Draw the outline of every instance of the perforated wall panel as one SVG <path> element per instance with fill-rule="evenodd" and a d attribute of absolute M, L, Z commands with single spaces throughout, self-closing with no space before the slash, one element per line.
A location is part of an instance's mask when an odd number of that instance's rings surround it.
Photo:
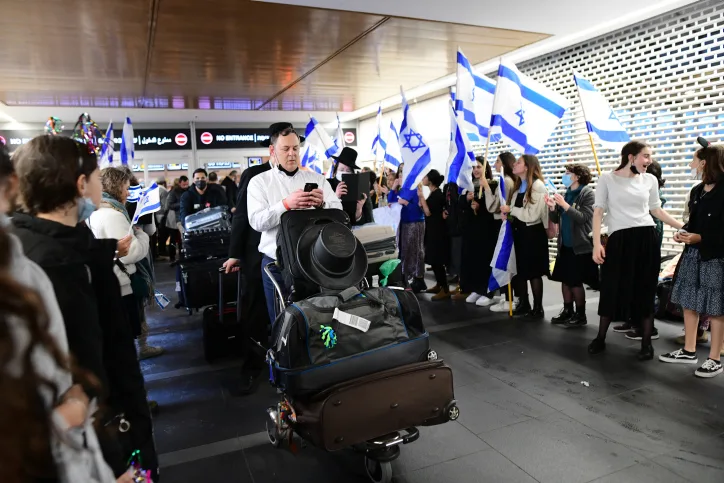
<path fill-rule="evenodd" d="M 661 164 L 666 184 L 662 192 L 666 202 L 665 209 L 677 218 L 681 217 L 685 196 L 693 185 L 690 175 L 689 163 L 696 148 L 696 137 L 700 135 L 714 142 L 724 142 L 724 1 L 703 1 L 606 35 L 518 65 L 520 70 L 567 97 L 573 104 L 539 155 L 545 177 L 552 179 L 558 187 L 567 161 L 587 164 L 595 175 L 595 166 L 572 73 L 576 70 L 593 82 L 605 96 L 633 139 L 645 140 L 652 145 L 655 160 Z M 620 161 L 619 153 L 596 147 L 603 172 L 615 169 Z M 662 253 L 680 251 L 682 247 L 671 240 L 673 230 L 667 227 Z M 508 146 L 499 143 L 491 145 L 488 159 L 492 160 Z M 555 255 L 555 244 L 551 241 L 551 257 Z M 482 153 L 484 146 L 475 146 L 476 152 Z"/>

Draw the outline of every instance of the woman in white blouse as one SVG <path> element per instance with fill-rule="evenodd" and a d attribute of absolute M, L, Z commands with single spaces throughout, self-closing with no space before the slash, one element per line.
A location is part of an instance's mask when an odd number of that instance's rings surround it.
<path fill-rule="evenodd" d="M 605 339 L 611 320 L 641 320 L 642 340 L 641 350 L 638 355 L 639 360 L 652 360 L 654 355 L 651 343 L 654 314 L 654 301 L 660 267 L 660 246 L 652 215 L 670 226 L 679 229 L 684 225 L 673 218 L 661 208 L 657 179 L 645 171 L 652 161 L 650 147 L 641 141 L 631 141 L 622 148 L 621 164 L 615 171 L 606 173 L 599 178 L 596 190 L 593 224 L 593 259 L 601 268 L 601 287 L 598 313 L 600 317 L 599 334 L 588 347 L 589 354 L 597 354 L 606 350 Z M 604 211 L 609 235 L 606 244 L 602 243 L 600 234 Z"/>

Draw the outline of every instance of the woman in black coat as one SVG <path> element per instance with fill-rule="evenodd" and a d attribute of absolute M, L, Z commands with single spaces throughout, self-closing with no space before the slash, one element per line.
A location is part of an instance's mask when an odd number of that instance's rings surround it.
<path fill-rule="evenodd" d="M 450 299 L 450 294 L 445 267 L 448 263 L 450 251 L 445 208 L 446 203 L 445 196 L 440 188 L 445 178 L 436 170 L 432 169 L 423 180 L 422 184 L 430 188 L 430 193 L 426 199 L 423 197 L 421 187 L 418 186 L 418 193 L 420 204 L 425 215 L 425 263 L 431 265 L 437 284 L 426 292 L 433 294 L 432 301 Z"/>
<path fill-rule="evenodd" d="M 120 288 L 113 269 L 116 252 L 128 251 L 128 240 L 96 240 L 84 222 L 101 202 L 101 186 L 96 157 L 83 145 L 65 137 L 39 136 L 19 149 L 14 156 L 24 210 L 13 217 L 15 232 L 22 242 L 26 256 L 42 267 L 51 281 L 65 322 L 70 351 L 80 368 L 89 372 L 101 383 L 102 394 L 94 393 L 106 410 L 100 420 L 113 431 L 101 443 L 105 459 L 118 477 L 126 472 L 128 458 L 133 450 L 140 449 L 144 467 L 157 473 L 158 465 L 146 392 L 136 353 L 132 331 L 120 295 Z M 122 424 L 130 423 L 130 431 L 120 432 Z"/>

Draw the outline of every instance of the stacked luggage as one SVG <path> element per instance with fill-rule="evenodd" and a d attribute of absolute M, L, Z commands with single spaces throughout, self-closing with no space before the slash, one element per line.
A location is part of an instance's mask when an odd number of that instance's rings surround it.
<path fill-rule="evenodd" d="M 434 425 L 457 419 L 459 414 L 454 397 L 452 372 L 429 347 L 429 337 L 423 323 L 419 303 L 413 293 L 387 288 L 359 289 L 360 283 L 367 269 L 367 256 L 360 242 L 345 223 L 338 218 L 340 210 L 290 211 L 282 215 L 277 263 L 282 267 L 285 279 L 315 285 L 317 293 L 301 300 L 286 300 L 273 325 L 271 346 L 267 354 L 271 383 L 281 391 L 280 403 L 267 409 L 267 432 L 271 443 L 278 447 L 283 441 L 291 441 L 293 432 L 318 447 L 330 451 L 351 447 L 365 454 L 366 473 L 372 481 L 388 483 L 392 480 L 391 461 L 399 456 L 400 445 L 411 443 L 420 437 L 416 426 Z"/>
<path fill-rule="evenodd" d="M 368 257 L 368 261 L 369 265 L 381 263 L 388 260 L 398 258 L 398 253 L 395 230 L 391 226 L 383 225 L 368 224 L 354 228 L 354 234 L 362 244 Z"/>

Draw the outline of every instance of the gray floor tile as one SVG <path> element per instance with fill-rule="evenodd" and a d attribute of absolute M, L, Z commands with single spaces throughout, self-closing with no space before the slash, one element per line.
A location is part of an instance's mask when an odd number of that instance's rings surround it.
<path fill-rule="evenodd" d="M 681 476 L 697 483 L 711 483 L 724 481 L 724 435 L 719 435 L 696 444 L 690 451 L 680 450 L 653 458 L 653 461 Z"/>
<path fill-rule="evenodd" d="M 687 483 L 689 480 L 683 478 L 657 464 L 650 461 L 645 461 L 635 465 L 596 480 L 590 483 L 629 483 L 633 482 L 640 483 Z"/>
<path fill-rule="evenodd" d="M 236 452 L 217 456 L 194 462 L 177 465 L 162 469 L 160 476 L 165 483 L 192 483 L 213 482 L 236 483 L 251 483 L 252 481 L 250 474 L 245 462 L 243 452 Z"/>
<path fill-rule="evenodd" d="M 537 480 L 546 483 L 579 483 L 587 482 L 633 465 L 645 460 L 620 444 L 602 435 L 559 413 L 555 413 L 479 435 L 483 440 Z"/>
<path fill-rule="evenodd" d="M 399 483 L 532 483 L 536 481 L 518 467 L 494 450 L 484 450 L 484 451 L 425 468 L 397 477 L 395 481 Z"/>

